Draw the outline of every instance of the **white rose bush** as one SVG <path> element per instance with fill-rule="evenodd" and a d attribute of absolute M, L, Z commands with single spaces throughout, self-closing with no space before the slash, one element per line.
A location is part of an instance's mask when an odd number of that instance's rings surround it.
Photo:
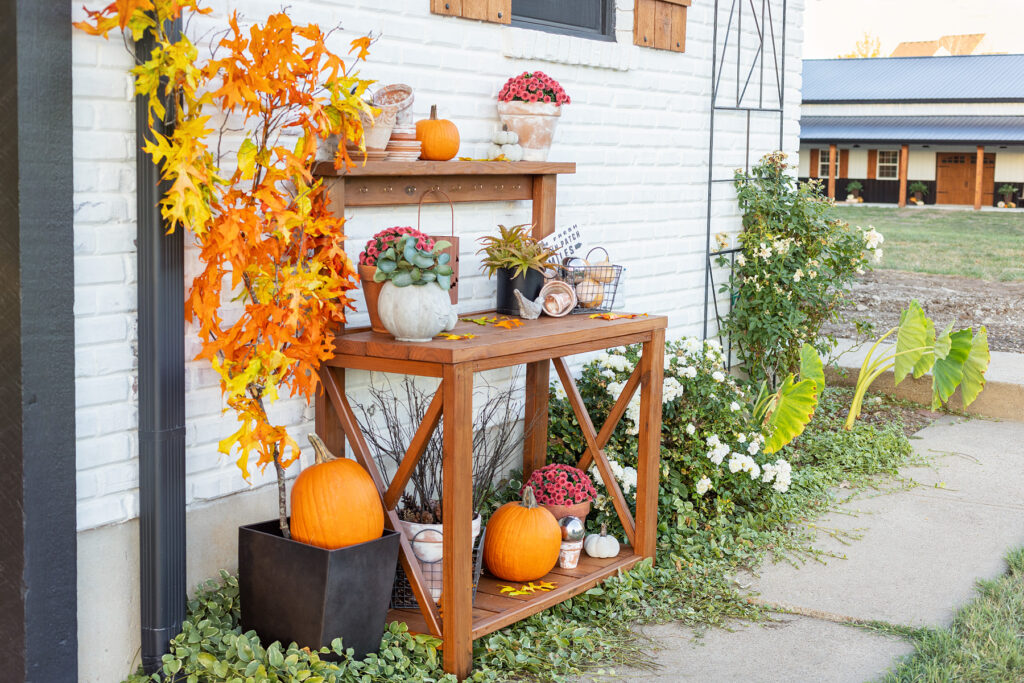
<path fill-rule="evenodd" d="M 698 528 L 705 529 L 773 508 L 773 498 L 785 495 L 793 481 L 793 467 L 778 450 L 801 430 L 811 415 L 805 414 L 797 429 L 790 425 L 776 426 L 767 404 L 787 406 L 774 395 L 753 396 L 725 371 L 722 347 L 715 341 L 686 338 L 667 343 L 664 368 L 662 441 L 659 502 L 659 547 L 674 553 L 686 543 L 681 540 Z M 639 346 L 602 352 L 584 367 L 577 385 L 596 426 L 603 422 L 639 360 Z M 613 473 L 631 508 L 635 503 L 637 476 L 636 436 L 639 422 L 639 391 L 635 393 L 605 450 Z M 587 448 L 565 394 L 553 385 L 551 394 L 548 461 L 575 464 Z M 622 539 L 623 532 L 598 470 L 593 465 L 590 472 L 598 492 L 593 506 L 597 523 L 607 523 L 611 532 Z M 813 380 L 798 385 L 817 393 Z"/>
<path fill-rule="evenodd" d="M 720 289 L 732 296 L 732 305 L 722 322 L 723 334 L 729 334 L 739 361 L 755 383 L 767 379 L 771 383 L 798 369 L 801 346 L 811 344 L 820 354 L 827 354 L 835 346 L 834 338 L 819 335 L 823 324 L 837 319 L 854 277 L 881 260 L 884 237 L 873 227 L 853 227 L 832 215 L 833 202 L 822 196 L 820 180 L 799 185 L 787 171 L 786 155 L 778 151 L 766 156 L 747 173 L 738 169 L 734 181 L 739 205 L 743 213 L 743 229 L 736 239 L 741 251 L 736 255 L 730 278 Z M 730 267 L 729 259 L 724 254 L 717 259 L 718 266 Z"/>

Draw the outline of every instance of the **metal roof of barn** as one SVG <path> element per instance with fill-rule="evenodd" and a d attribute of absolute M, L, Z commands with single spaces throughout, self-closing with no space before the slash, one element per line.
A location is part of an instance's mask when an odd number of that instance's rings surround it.
<path fill-rule="evenodd" d="M 1011 102 L 1024 101 L 1024 54 L 976 55 L 961 56 L 804 60 L 802 93 L 804 104 L 885 102 Z"/>
<path fill-rule="evenodd" d="M 1024 143 L 1024 116 L 803 116 L 800 121 L 802 142 L 826 142 L 830 143 L 861 142 L 927 143 L 1012 144 Z"/>

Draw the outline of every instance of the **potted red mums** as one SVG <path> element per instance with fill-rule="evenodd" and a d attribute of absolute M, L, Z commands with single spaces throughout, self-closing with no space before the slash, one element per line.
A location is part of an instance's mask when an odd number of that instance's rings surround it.
<path fill-rule="evenodd" d="M 537 501 L 543 507 L 547 509 L 558 519 L 569 516 L 577 517 L 581 520 L 585 520 L 590 511 L 592 501 L 597 493 L 590 478 L 584 471 L 569 465 L 549 464 L 534 471 L 522 488 L 532 487 Z"/>
<path fill-rule="evenodd" d="M 502 123 L 517 134 L 523 151 L 523 161 L 546 161 L 562 105 L 571 103 L 571 99 L 556 80 L 539 71 L 521 73 L 508 80 L 498 94 L 498 112 Z"/>
<path fill-rule="evenodd" d="M 365 300 L 373 331 L 387 334 L 388 330 L 383 325 L 378 314 L 377 302 L 384 282 L 375 282 L 374 277 L 376 270 L 377 259 L 393 246 L 394 242 L 405 235 L 412 235 L 417 238 L 416 247 L 428 251 L 432 250 L 435 244 L 434 240 L 425 234 L 410 227 L 400 227 L 396 226 L 387 228 L 378 232 L 367 242 L 363 252 L 359 254 L 358 268 L 359 276 Z"/>

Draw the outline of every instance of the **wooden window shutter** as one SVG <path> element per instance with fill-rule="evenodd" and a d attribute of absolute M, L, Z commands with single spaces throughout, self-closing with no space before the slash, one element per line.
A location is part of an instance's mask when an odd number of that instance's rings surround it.
<path fill-rule="evenodd" d="M 810 152 L 810 159 L 809 178 L 817 178 L 819 169 L 819 149 L 812 149 Z"/>
<path fill-rule="evenodd" d="M 505 24 L 509 24 L 511 19 L 511 0 L 430 0 L 430 9 L 432 13 Z"/>
<path fill-rule="evenodd" d="M 685 53 L 686 25 L 687 9 L 691 4 L 691 0 L 635 0 L 634 13 L 634 41 L 636 45 Z"/>
<path fill-rule="evenodd" d="M 867 179 L 876 179 L 878 151 L 877 149 L 868 149 L 867 166 Z"/>
<path fill-rule="evenodd" d="M 841 178 L 848 178 L 849 150 L 840 150 L 838 177 Z"/>

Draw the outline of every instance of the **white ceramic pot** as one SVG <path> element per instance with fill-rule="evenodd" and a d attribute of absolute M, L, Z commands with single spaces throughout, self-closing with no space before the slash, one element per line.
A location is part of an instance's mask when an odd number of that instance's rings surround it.
<path fill-rule="evenodd" d="M 384 284 L 378 299 L 378 314 L 383 325 L 398 341 L 427 342 L 442 331 L 452 330 L 458 319 L 456 308 L 452 306 L 449 293 L 432 283 L 418 286 L 412 285 L 399 288 L 389 281 Z"/>
<path fill-rule="evenodd" d="M 537 103 L 514 101 L 506 102 L 499 101 L 497 106 L 500 119 L 511 130 L 519 135 L 519 145 L 523 148 L 523 161 L 546 161 L 561 110 L 560 106 L 552 103 L 537 102 Z"/>

